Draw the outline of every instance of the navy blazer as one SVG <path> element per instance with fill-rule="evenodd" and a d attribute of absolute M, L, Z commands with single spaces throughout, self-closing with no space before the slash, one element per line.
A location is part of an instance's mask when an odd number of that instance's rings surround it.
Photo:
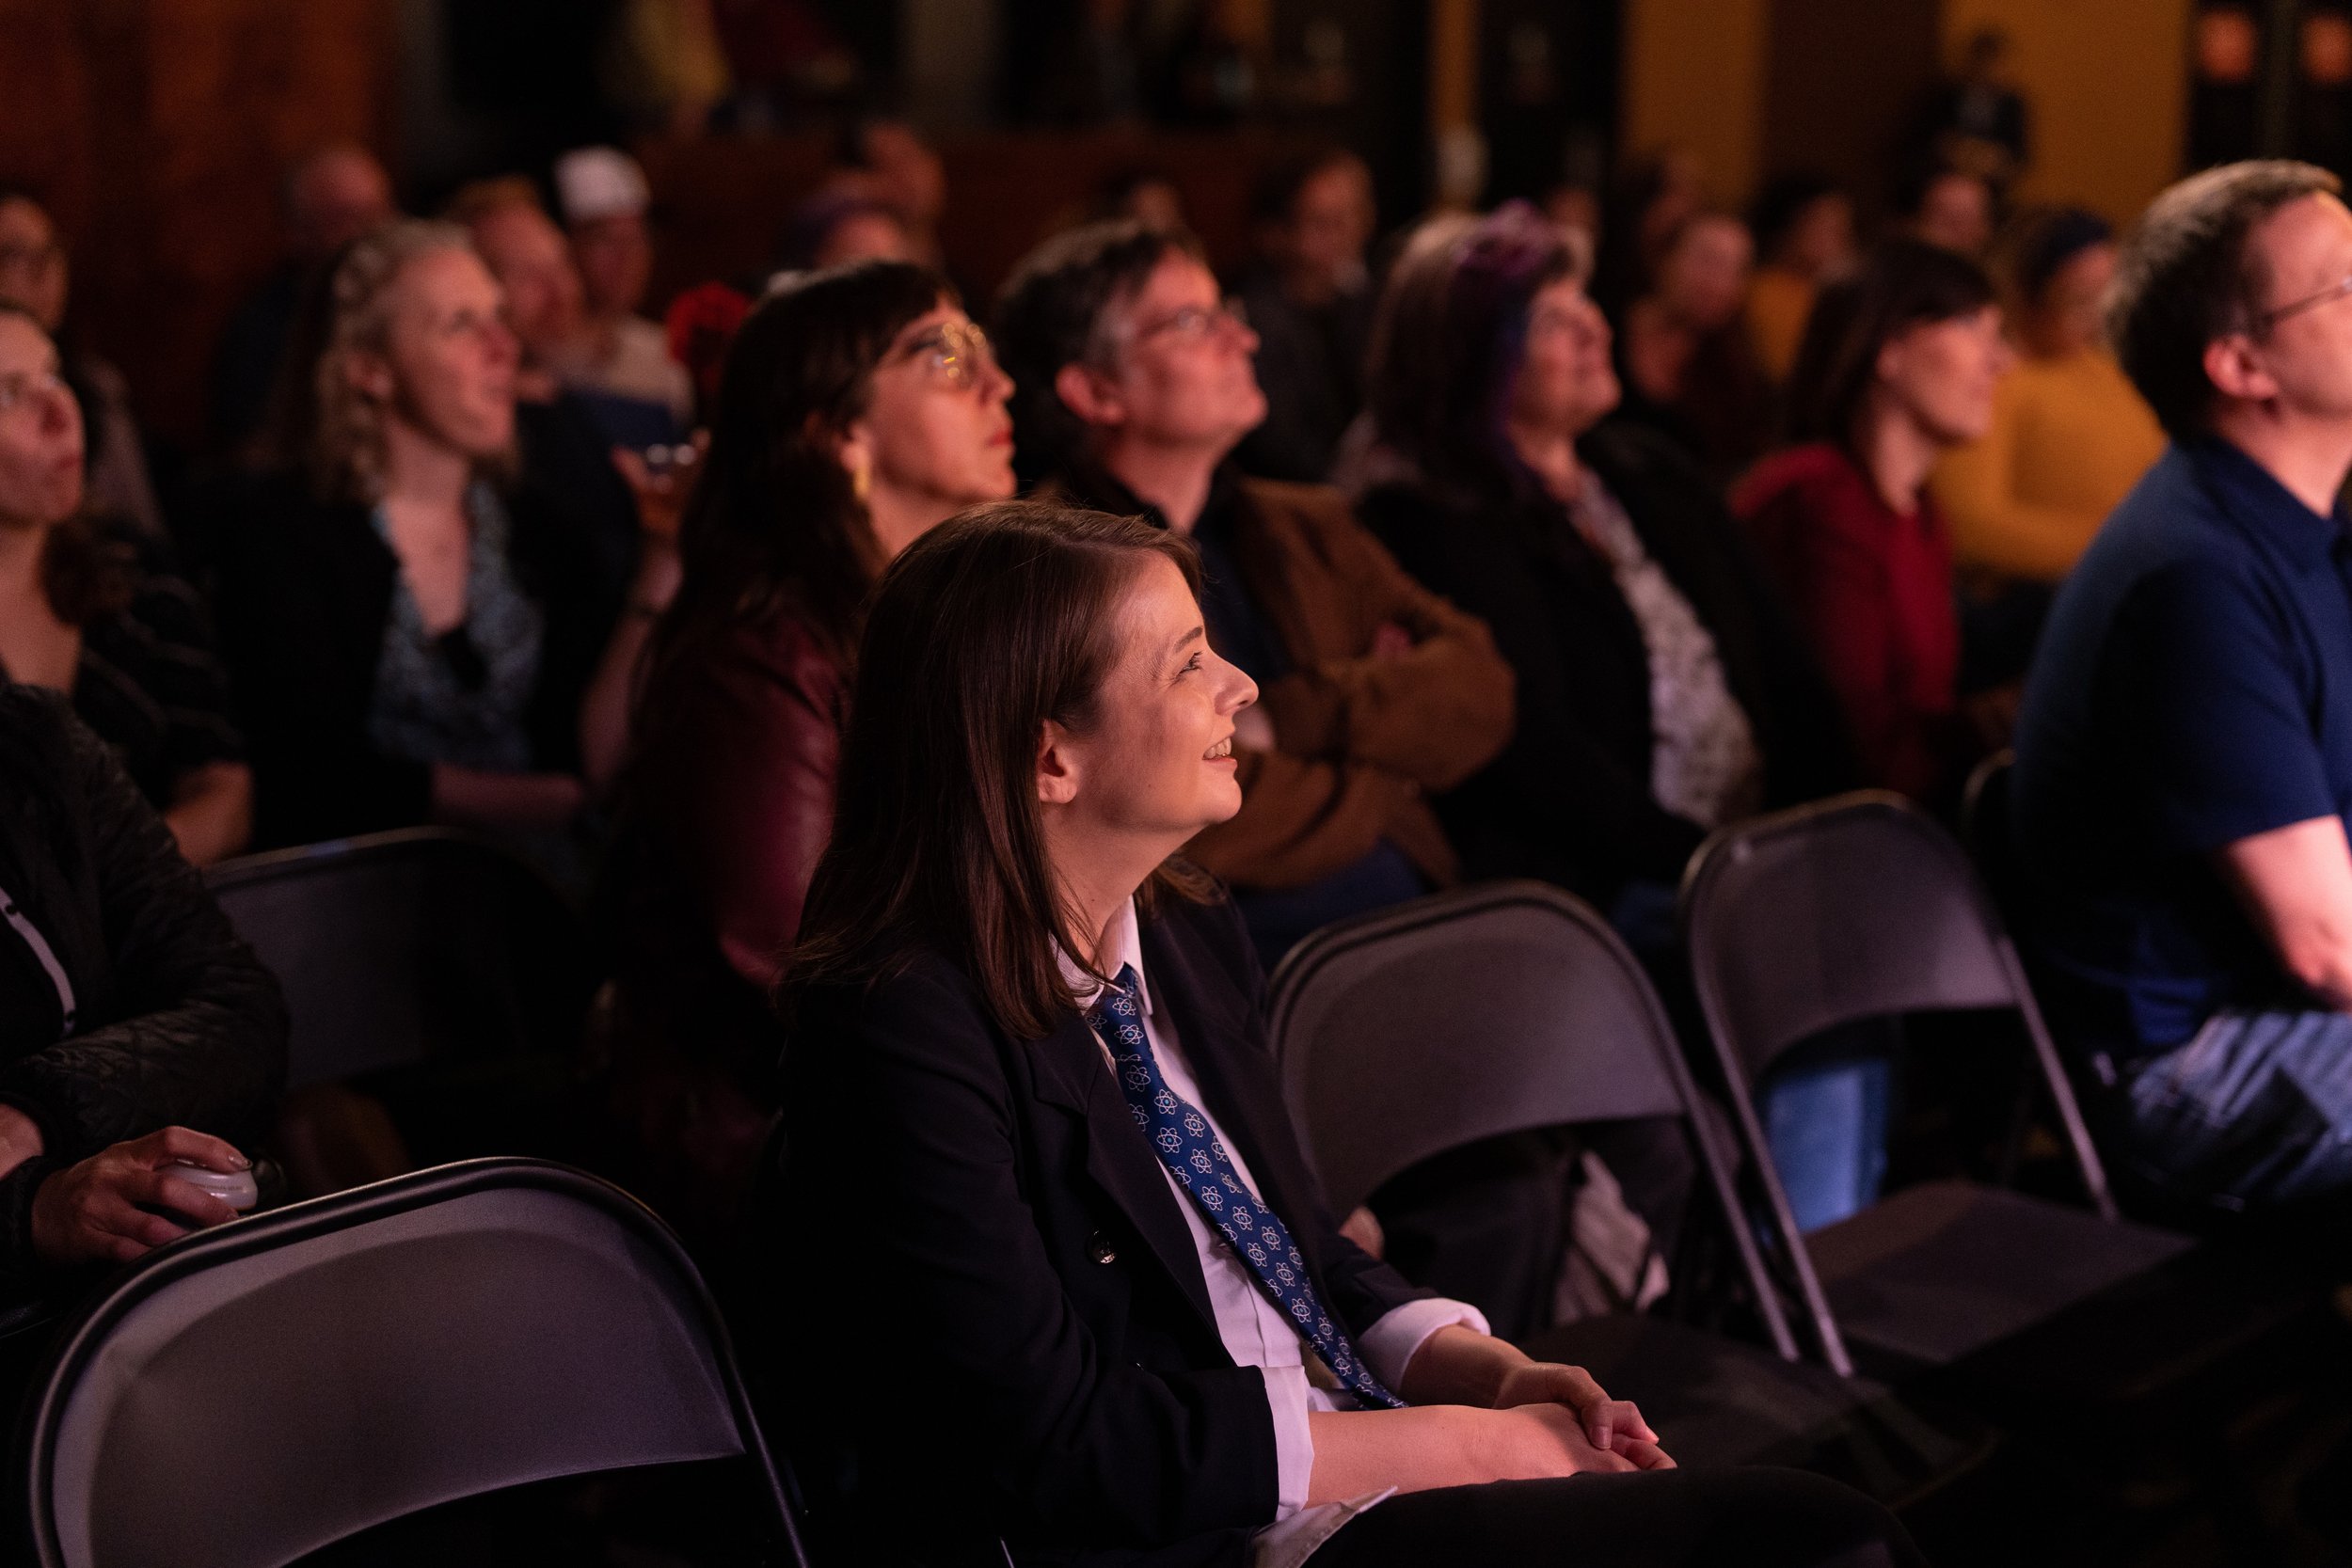
<path fill-rule="evenodd" d="M 1073 1012 L 1045 1039 L 1014 1039 L 991 1022 L 970 979 L 937 951 L 921 950 L 895 975 L 861 991 L 814 988 L 801 999 L 785 1076 L 788 1159 L 757 1220 L 771 1284 L 755 1301 L 745 1338 L 768 1339 L 781 1406 L 771 1411 L 800 1458 L 817 1530 L 855 1561 L 961 1561 L 956 1545 L 1002 1535 L 1021 1563 L 1238 1565 L 1277 1506 L 1277 1462 L 1270 1411 L 1259 1370 L 1235 1367 L 1220 1339 L 1193 1239 L 1155 1152 L 1133 1120 L 1089 1024 Z M 1422 1292 L 1340 1236 L 1298 1147 L 1267 1043 L 1263 979 L 1238 915 L 1222 902 L 1169 907 L 1139 927 L 1148 981 L 1215 1117 L 1300 1245 L 1322 1299 L 1355 1335 Z"/>

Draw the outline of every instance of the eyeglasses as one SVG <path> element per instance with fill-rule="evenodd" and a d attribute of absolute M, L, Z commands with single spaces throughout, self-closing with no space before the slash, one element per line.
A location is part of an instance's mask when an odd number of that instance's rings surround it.
<path fill-rule="evenodd" d="M 59 372 L 51 371 L 37 372 L 23 372 L 0 377 L 0 415 L 11 412 L 37 395 L 60 394 L 71 396 L 67 382 Z"/>
<path fill-rule="evenodd" d="M 972 389 L 997 365 L 988 336 L 977 324 L 962 320 L 951 320 L 932 328 L 906 346 L 896 357 L 921 361 L 927 372 L 946 385 L 960 390 Z"/>
<path fill-rule="evenodd" d="M 2263 332 L 2279 321 L 2352 294 L 2352 275 L 2320 292 L 2258 314 L 2253 319 L 2252 331 Z"/>
<path fill-rule="evenodd" d="M 1157 321 L 1141 325 L 1134 332 L 1132 341 L 1139 342 L 1147 339 L 1163 335 L 1172 336 L 1184 341 L 1196 343 L 1207 341 L 1221 332 L 1246 330 L 1248 325 L 1246 308 L 1241 299 L 1226 299 L 1216 307 L 1185 306 Z"/>

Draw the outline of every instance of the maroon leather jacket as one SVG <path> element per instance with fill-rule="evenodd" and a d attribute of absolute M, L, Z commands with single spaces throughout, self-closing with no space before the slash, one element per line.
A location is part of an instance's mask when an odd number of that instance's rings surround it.
<path fill-rule="evenodd" d="M 633 816 L 658 840 L 688 907 L 732 970 L 763 991 L 772 987 L 797 929 L 808 883 L 830 833 L 841 734 L 850 695 L 844 674 L 802 619 L 787 611 L 760 623 L 724 627 L 677 650 L 644 693 L 629 805 Z"/>
<path fill-rule="evenodd" d="M 829 836 L 849 683 L 808 624 L 787 610 L 757 622 L 691 631 L 643 692 L 609 891 L 616 942 L 606 1101 L 646 1168 L 637 1173 L 641 1194 L 695 1240 L 725 1227 L 745 1187 L 773 1111 L 772 1079 L 783 1037 L 768 999 L 796 932 L 810 879 Z"/>

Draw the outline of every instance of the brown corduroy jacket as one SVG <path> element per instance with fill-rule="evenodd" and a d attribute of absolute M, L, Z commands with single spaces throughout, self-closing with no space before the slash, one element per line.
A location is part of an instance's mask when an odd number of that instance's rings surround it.
<path fill-rule="evenodd" d="M 1343 495 L 1332 487 L 1242 479 L 1233 536 L 1242 577 L 1291 660 L 1292 673 L 1262 686 L 1260 701 L 1275 730 L 1278 752 L 1239 753 L 1243 805 L 1236 816 L 1201 833 L 1184 851 L 1194 862 L 1237 888 L 1281 889 L 1302 885 L 1352 865 L 1386 838 L 1436 883 L 1455 880 L 1459 863 L 1423 794 L 1452 788 L 1485 766 L 1508 743 L 1514 721 L 1513 675 L 1482 622 L 1416 584 L 1357 519 Z M 1133 502 L 1091 477 L 1049 483 L 1042 496 L 1126 512 Z M 1401 640 L 1411 644 L 1391 653 L 1375 645 Z"/>

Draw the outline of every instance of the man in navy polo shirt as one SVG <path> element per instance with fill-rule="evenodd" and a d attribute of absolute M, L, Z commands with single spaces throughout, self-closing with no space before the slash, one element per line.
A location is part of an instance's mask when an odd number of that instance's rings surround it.
<path fill-rule="evenodd" d="M 2027 687 L 2012 794 L 2025 928 L 2060 1037 L 2085 1051 L 2106 1084 L 2113 1137 L 2144 1176 L 2175 1191 L 2236 1209 L 2347 1192 L 2352 1186 L 2352 868 L 2344 815 L 2352 806 L 2352 545 L 2338 497 L 2352 465 L 2352 221 L 2333 176 L 2309 165 L 2264 161 L 2211 169 L 2163 193 L 2126 245 L 2107 317 L 2121 362 L 2172 437 L 2169 451 L 2113 513 L 2058 597 Z"/>

